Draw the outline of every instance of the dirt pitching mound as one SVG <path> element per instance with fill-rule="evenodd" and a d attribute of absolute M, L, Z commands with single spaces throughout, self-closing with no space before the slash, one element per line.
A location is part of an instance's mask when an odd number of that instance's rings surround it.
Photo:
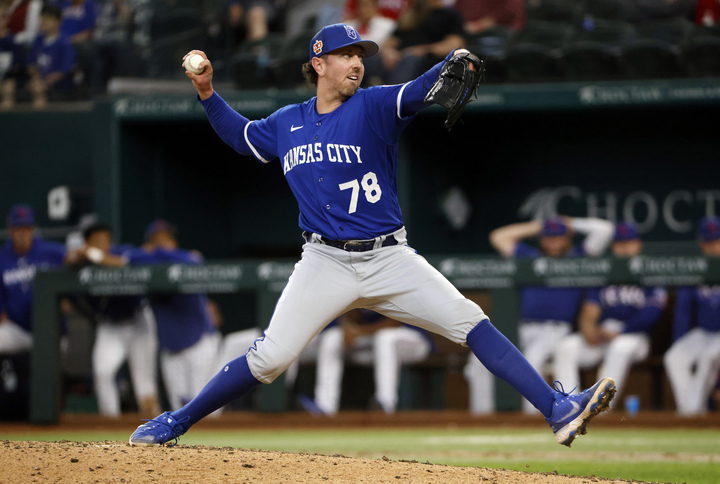
<path fill-rule="evenodd" d="M 473 467 L 461 467 L 404 461 L 395 461 L 385 458 L 376 460 L 345 457 L 341 455 L 320 455 L 284 453 L 200 446 L 154 447 L 133 447 L 126 443 L 109 441 L 80 443 L 67 441 L 51 442 L 0 441 L 0 483 L 58 482 L 89 483 L 133 483 L 156 482 L 181 483 L 218 483 L 281 482 L 304 483 L 316 482 L 389 483 L 405 482 L 420 483 L 535 483 L 546 484 L 608 482 L 640 482 L 632 481 L 521 472 Z"/>

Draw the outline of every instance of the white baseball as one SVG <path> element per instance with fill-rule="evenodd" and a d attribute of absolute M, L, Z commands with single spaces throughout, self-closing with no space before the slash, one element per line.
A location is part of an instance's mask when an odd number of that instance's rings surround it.
<path fill-rule="evenodd" d="M 197 54 L 192 54 L 187 57 L 183 63 L 183 67 L 188 71 L 195 74 L 199 74 L 203 72 L 204 68 L 199 67 L 200 63 L 204 60 L 202 56 Z"/>

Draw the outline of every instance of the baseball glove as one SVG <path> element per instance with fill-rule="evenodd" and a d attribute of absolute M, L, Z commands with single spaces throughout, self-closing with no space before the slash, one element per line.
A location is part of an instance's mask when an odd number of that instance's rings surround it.
<path fill-rule="evenodd" d="M 425 105 L 438 104 L 449 110 L 444 125 L 450 130 L 466 106 L 470 101 L 484 75 L 485 70 L 484 61 L 471 53 L 466 51 L 454 55 L 443 65 L 437 80 L 430 89 L 424 99 Z M 470 62 L 474 63 L 475 71 L 470 70 Z"/>

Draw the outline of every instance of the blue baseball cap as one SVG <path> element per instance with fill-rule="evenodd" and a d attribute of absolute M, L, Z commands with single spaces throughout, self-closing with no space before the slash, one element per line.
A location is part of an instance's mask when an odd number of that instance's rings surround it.
<path fill-rule="evenodd" d="M 701 240 L 707 242 L 714 241 L 720 239 L 720 217 L 714 216 L 709 216 L 711 217 L 706 217 L 701 220 L 698 225 L 698 235 Z"/>
<path fill-rule="evenodd" d="M 625 222 L 617 222 L 614 237 L 614 241 L 623 241 L 634 240 L 639 238 L 639 234 L 637 229 L 634 224 L 629 223 Z"/>
<path fill-rule="evenodd" d="M 557 236 L 562 236 L 568 234 L 568 228 L 564 220 L 560 217 L 552 217 L 543 221 L 543 226 L 541 231 L 541 235 L 550 237 Z"/>
<path fill-rule="evenodd" d="M 338 49 L 351 45 L 358 45 L 365 51 L 365 57 L 369 57 L 378 53 L 379 47 L 375 42 L 367 40 L 362 40 L 359 34 L 351 25 L 341 24 L 334 24 L 323 27 L 311 40 L 309 53 L 310 59 L 324 55 Z"/>
<path fill-rule="evenodd" d="M 152 237 L 152 235 L 159 231 L 166 231 L 170 233 L 174 238 L 176 235 L 176 227 L 172 224 L 164 220 L 160 219 L 152 222 L 147 226 L 144 237 L 144 240 L 147 241 Z"/>
<path fill-rule="evenodd" d="M 11 228 L 18 227 L 27 227 L 35 225 L 34 211 L 28 204 L 17 204 L 10 209 L 7 218 L 7 227 Z"/>

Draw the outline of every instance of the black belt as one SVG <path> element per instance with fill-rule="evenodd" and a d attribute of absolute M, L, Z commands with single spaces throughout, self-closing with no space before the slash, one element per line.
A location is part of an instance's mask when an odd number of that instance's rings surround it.
<path fill-rule="evenodd" d="M 320 238 L 326 245 L 350 252 L 362 252 L 372 250 L 375 248 L 375 240 L 360 241 L 352 240 L 332 240 L 322 236 Z M 380 247 L 385 247 L 398 245 L 397 239 L 391 234 L 385 238 Z M 307 240 L 309 240 L 310 234 L 304 232 L 303 234 Z"/>

